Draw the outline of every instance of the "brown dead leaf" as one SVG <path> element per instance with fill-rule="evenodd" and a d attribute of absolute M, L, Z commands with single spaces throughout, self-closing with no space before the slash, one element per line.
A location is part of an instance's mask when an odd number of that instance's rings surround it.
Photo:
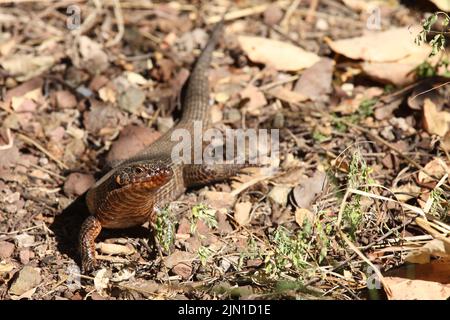
<path fill-rule="evenodd" d="M 302 49 L 289 43 L 265 38 L 249 36 L 239 36 L 238 41 L 241 47 L 248 56 L 253 62 L 262 63 L 281 71 L 298 71 L 310 67 L 321 59 L 315 54 Z"/>
<path fill-rule="evenodd" d="M 431 256 L 438 257 L 450 258 L 450 245 L 446 242 L 442 240 L 438 239 L 434 239 L 427 243 L 419 249 L 411 251 L 408 254 L 405 258 L 405 261 L 412 263 L 424 264 L 430 262 Z"/>
<path fill-rule="evenodd" d="M 393 62 L 366 62 L 362 64 L 363 71 L 370 77 L 377 81 L 384 83 L 390 83 L 399 86 L 404 86 L 414 82 L 416 77 L 415 68 L 428 58 L 431 51 L 431 48 L 427 46 L 419 47 L 416 50 L 406 57 Z M 429 62 L 433 64 L 436 62 Z"/>
<path fill-rule="evenodd" d="M 235 205 L 235 209 L 234 218 L 237 223 L 241 226 L 247 225 L 250 221 L 250 212 L 252 207 L 252 203 L 250 202 L 240 202 Z"/>
<path fill-rule="evenodd" d="M 226 208 L 230 208 L 236 200 L 234 195 L 233 195 L 229 192 L 207 191 L 205 191 L 201 193 L 201 195 L 206 198 L 205 199 L 207 203 L 212 209 L 219 210 Z"/>
<path fill-rule="evenodd" d="M 424 171 L 425 171 L 431 175 L 436 176 L 434 177 L 439 178 L 443 177 L 446 173 L 449 173 L 449 169 L 446 163 L 441 159 L 436 157 L 425 165 L 424 170 L 420 171 L 418 175 L 418 179 L 422 184 L 426 184 L 436 180 L 435 179 L 427 175 Z"/>
<path fill-rule="evenodd" d="M 365 61 L 376 62 L 391 62 L 400 60 L 418 52 L 423 52 L 425 47 L 425 46 L 418 47 L 414 42 L 415 33 L 407 27 L 402 28 L 395 28 L 387 31 L 377 32 L 371 32 L 364 36 L 340 40 L 334 41 L 329 40 L 328 43 L 332 50 L 349 58 L 357 60 L 361 59 Z"/>
<path fill-rule="evenodd" d="M 429 99 L 425 99 L 423 110 L 423 114 L 424 128 L 428 133 L 437 135 L 442 137 L 448 132 L 450 121 L 450 113 L 443 111 L 438 111 L 436 105 Z"/>
<path fill-rule="evenodd" d="M 259 89 L 252 85 L 248 85 L 245 89 L 240 92 L 240 94 L 241 98 L 245 99 L 246 97 L 250 101 L 246 104 L 246 108 L 249 113 L 253 115 L 259 115 L 261 112 L 261 108 L 267 104 L 267 100 L 265 98 L 264 93 L 262 93 Z"/>
<path fill-rule="evenodd" d="M 332 75 L 335 63 L 334 60 L 327 58 L 322 58 L 322 59 L 306 70 L 304 72 L 294 87 L 294 91 L 299 93 L 309 98 L 313 101 L 319 99 L 325 95 L 331 92 L 332 86 Z"/>
<path fill-rule="evenodd" d="M 432 2 L 437 6 L 440 10 L 448 12 L 450 11 L 450 1 L 446 0 L 429 0 Z"/>
<path fill-rule="evenodd" d="M 304 224 L 305 220 L 311 222 L 309 223 L 313 223 L 314 221 L 315 215 L 309 210 L 305 208 L 296 208 L 295 215 L 295 220 L 297 224 L 301 227 L 303 227 L 303 222 Z"/>
<path fill-rule="evenodd" d="M 435 282 L 426 281 L 420 280 L 412 280 L 395 277 L 384 277 L 384 281 L 387 283 L 391 290 L 392 294 L 389 298 L 391 300 L 446 300 L 450 295 L 450 285 L 445 285 Z"/>
<path fill-rule="evenodd" d="M 52 56 L 35 56 L 30 54 L 28 55 L 19 55 L 14 55 L 8 58 L 0 59 L 0 64 L 7 72 L 13 76 L 19 81 L 25 81 L 37 76 L 43 73 L 52 67 L 56 62 L 55 58 Z"/>

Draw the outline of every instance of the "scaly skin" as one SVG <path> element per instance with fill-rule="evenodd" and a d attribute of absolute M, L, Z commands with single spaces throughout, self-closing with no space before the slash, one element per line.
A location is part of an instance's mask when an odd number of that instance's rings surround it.
<path fill-rule="evenodd" d="M 172 142 L 170 138 L 174 129 L 186 129 L 192 132 L 194 119 L 202 121 L 205 128 L 209 122 L 208 106 L 209 94 L 208 72 L 212 54 L 220 33 L 222 21 L 214 29 L 209 41 L 199 57 L 188 81 L 186 91 L 186 95 L 183 101 L 183 114 L 178 124 L 145 150 L 137 155 L 130 158 L 118 164 L 104 176 L 88 191 L 86 199 L 89 210 L 91 214 L 84 222 L 81 229 L 79 241 L 82 260 L 82 272 L 86 273 L 94 269 L 96 265 L 95 252 L 95 240 L 102 228 L 125 228 L 142 224 L 149 220 L 153 222 L 155 209 L 164 205 L 174 200 L 183 194 L 187 188 L 195 185 L 204 184 L 225 179 L 238 173 L 242 166 L 226 165 L 187 165 L 171 162 L 171 151 L 176 142 Z"/>

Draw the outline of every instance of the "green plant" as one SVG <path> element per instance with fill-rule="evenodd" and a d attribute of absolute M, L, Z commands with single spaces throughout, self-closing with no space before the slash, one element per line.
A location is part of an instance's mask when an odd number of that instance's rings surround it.
<path fill-rule="evenodd" d="M 200 246 L 197 252 L 198 255 L 201 263 L 204 267 L 205 266 L 208 259 L 212 256 L 213 252 L 210 248 L 204 246 Z"/>
<path fill-rule="evenodd" d="M 419 45 L 426 43 L 430 45 L 432 49 L 429 56 L 432 57 L 445 50 L 446 42 L 445 34 L 448 33 L 449 28 L 450 16 L 444 12 L 435 12 L 423 21 L 421 30 L 415 39 L 415 43 Z M 442 55 L 434 65 L 427 61 L 425 61 L 416 68 L 416 73 L 419 78 L 429 77 L 437 75 L 442 66 L 446 70 L 441 74 L 444 76 L 450 76 L 449 66 L 449 62 L 446 56 Z M 442 17 L 441 23 L 442 31 L 435 31 L 431 29 L 437 23 L 440 17 Z M 431 40 L 427 41 L 430 34 L 434 34 L 434 36 Z"/>
<path fill-rule="evenodd" d="M 446 31 L 433 31 L 431 30 L 433 26 L 438 20 L 439 16 L 443 17 L 441 24 L 444 30 L 447 30 L 450 22 L 450 17 L 447 13 L 443 12 L 435 12 L 423 21 L 422 25 L 422 29 L 415 39 L 415 43 L 419 45 L 423 43 L 427 42 L 427 36 L 431 33 L 435 34 L 434 38 L 428 43 L 431 45 L 432 49 L 430 56 L 433 56 L 445 49 L 446 42 L 445 35 Z"/>
<path fill-rule="evenodd" d="M 192 209 L 192 213 L 190 227 L 192 235 L 194 233 L 195 233 L 197 225 L 197 221 L 200 220 L 204 222 L 209 228 L 216 228 L 218 223 L 216 219 L 215 214 L 216 211 L 210 208 L 203 204 L 195 205 Z"/>
<path fill-rule="evenodd" d="M 372 169 L 367 164 L 359 152 L 354 152 L 349 168 L 349 172 L 347 176 L 348 184 L 349 188 L 357 189 L 361 188 L 365 191 L 368 191 L 369 185 L 375 183 L 370 176 Z M 357 230 L 358 230 L 363 220 L 363 213 L 361 209 L 361 195 L 355 194 L 345 206 L 343 213 L 343 220 L 345 223 L 351 237 L 354 238 Z"/>
<path fill-rule="evenodd" d="M 175 239 L 175 224 L 168 208 L 168 207 L 162 208 L 164 209 L 157 210 L 156 215 L 156 220 L 153 226 L 155 233 L 155 237 L 158 243 L 164 251 L 169 252 L 170 250 L 170 246 L 174 243 Z"/>
<path fill-rule="evenodd" d="M 429 213 L 430 214 L 438 218 L 438 219 L 445 220 L 449 211 L 449 205 L 447 200 L 445 197 L 444 191 L 440 187 L 436 187 L 431 191 L 429 196 L 432 200 L 432 204 Z"/>

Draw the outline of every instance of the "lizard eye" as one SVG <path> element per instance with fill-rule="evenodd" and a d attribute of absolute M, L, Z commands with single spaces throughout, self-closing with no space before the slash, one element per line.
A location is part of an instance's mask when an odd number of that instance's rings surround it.
<path fill-rule="evenodd" d="M 138 174 L 142 174 L 144 171 L 145 170 L 141 167 L 136 167 L 135 169 L 135 173 Z"/>

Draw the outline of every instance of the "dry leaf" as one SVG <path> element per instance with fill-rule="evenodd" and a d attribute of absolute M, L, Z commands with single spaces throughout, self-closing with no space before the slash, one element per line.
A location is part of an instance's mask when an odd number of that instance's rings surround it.
<path fill-rule="evenodd" d="M 266 100 L 264 95 L 259 89 L 252 85 L 248 85 L 245 89 L 240 92 L 240 94 L 241 98 L 245 99 L 245 98 L 249 99 L 249 101 L 246 105 L 246 109 L 250 114 L 255 115 L 259 115 L 261 112 L 261 108 L 267 104 L 267 100 Z"/>
<path fill-rule="evenodd" d="M 81 55 L 82 61 L 75 61 L 75 65 L 80 68 L 84 68 L 91 73 L 94 74 L 100 73 L 108 68 L 108 58 L 107 54 L 103 51 L 102 46 L 98 43 L 92 40 L 86 36 L 81 36 L 79 40 L 79 51 Z"/>
<path fill-rule="evenodd" d="M 450 1 L 448 0 L 429 0 L 432 2 L 441 10 L 444 11 L 450 11 Z"/>
<path fill-rule="evenodd" d="M 356 11 L 361 12 L 370 12 L 373 10 L 378 8 L 383 5 L 389 4 L 392 6 L 396 6 L 398 5 L 397 1 L 393 0 L 392 1 L 378 0 L 342 0 L 343 3 L 348 7 Z"/>
<path fill-rule="evenodd" d="M 331 92 L 332 86 L 332 75 L 335 63 L 334 60 L 327 58 L 322 58 L 321 60 L 306 70 L 304 72 L 301 77 L 297 82 L 295 86 L 294 91 L 303 95 L 311 99 L 312 100 L 316 100 Z"/>
<path fill-rule="evenodd" d="M 423 112 L 424 127 L 427 132 L 433 134 L 443 137 L 448 131 L 450 122 L 450 113 L 443 111 L 438 111 L 436 106 L 430 99 L 426 99 L 424 103 Z"/>
<path fill-rule="evenodd" d="M 366 62 L 362 64 L 363 71 L 370 77 L 380 82 L 393 84 L 397 86 L 404 86 L 415 81 L 415 68 L 428 58 L 431 51 L 431 47 L 424 45 L 419 47 L 412 53 L 406 57 L 393 62 Z M 434 64 L 436 59 L 432 59 L 431 64 Z"/>
<path fill-rule="evenodd" d="M 238 40 L 241 47 L 253 62 L 262 63 L 273 67 L 278 70 L 285 71 L 296 71 L 311 67 L 313 65 L 320 60 L 320 57 L 315 54 L 302 49 L 289 43 L 265 38 L 249 36 L 239 36 Z"/>
<path fill-rule="evenodd" d="M 435 282 L 426 281 L 420 280 L 412 280 L 395 277 L 384 277 L 385 282 L 388 284 L 391 290 L 392 294 L 389 298 L 391 300 L 447 300 L 450 296 L 450 285 L 445 285 Z"/>
<path fill-rule="evenodd" d="M 123 245 L 108 243 L 101 242 L 96 245 L 96 246 L 102 253 L 110 255 L 130 255 L 134 253 L 136 251 L 131 247 L 130 247 Z"/>
<path fill-rule="evenodd" d="M 235 205 L 235 209 L 234 218 L 237 223 L 241 226 L 247 225 L 250 221 L 250 213 L 252 206 L 251 202 L 240 202 Z"/>
<path fill-rule="evenodd" d="M 436 178 L 440 178 L 442 177 L 447 173 L 449 173 L 449 169 L 447 165 L 442 159 L 438 158 L 435 158 L 429 162 L 425 165 L 424 170 L 420 171 L 418 175 L 418 180 L 423 184 L 429 183 L 433 181 L 435 181 L 435 179 L 431 177 L 423 171 L 425 171 Z"/>
<path fill-rule="evenodd" d="M 434 239 L 427 243 L 419 249 L 411 251 L 408 254 L 405 258 L 405 261 L 412 263 L 424 264 L 430 262 L 431 256 L 438 257 L 450 258 L 450 247 L 449 243 L 439 239 Z"/>
<path fill-rule="evenodd" d="M 305 208 L 297 208 L 295 212 L 295 220 L 297 224 L 301 227 L 303 227 L 303 222 L 304 224 L 305 219 L 311 223 L 315 222 L 314 221 L 315 215 L 309 210 Z"/>
<path fill-rule="evenodd" d="M 97 272 L 94 278 L 94 286 L 98 293 L 103 296 L 106 296 L 106 294 L 105 290 L 108 286 L 108 284 L 110 280 L 107 274 L 107 269 L 103 268 Z"/>
<path fill-rule="evenodd" d="M 400 60 L 418 52 L 423 52 L 424 48 L 415 45 L 414 40 L 415 34 L 410 28 L 404 27 L 406 28 L 397 28 L 381 32 L 373 32 L 363 36 L 352 38 L 334 41 L 329 40 L 328 43 L 332 50 L 349 58 L 357 60 L 361 59 L 365 61 L 376 62 L 391 62 Z"/>
<path fill-rule="evenodd" d="M 30 79 L 41 74 L 51 68 L 56 62 L 54 56 L 35 56 L 30 54 L 28 55 L 15 55 L 9 58 L 0 60 L 0 63 L 5 70 L 19 81 L 25 81 Z"/>

